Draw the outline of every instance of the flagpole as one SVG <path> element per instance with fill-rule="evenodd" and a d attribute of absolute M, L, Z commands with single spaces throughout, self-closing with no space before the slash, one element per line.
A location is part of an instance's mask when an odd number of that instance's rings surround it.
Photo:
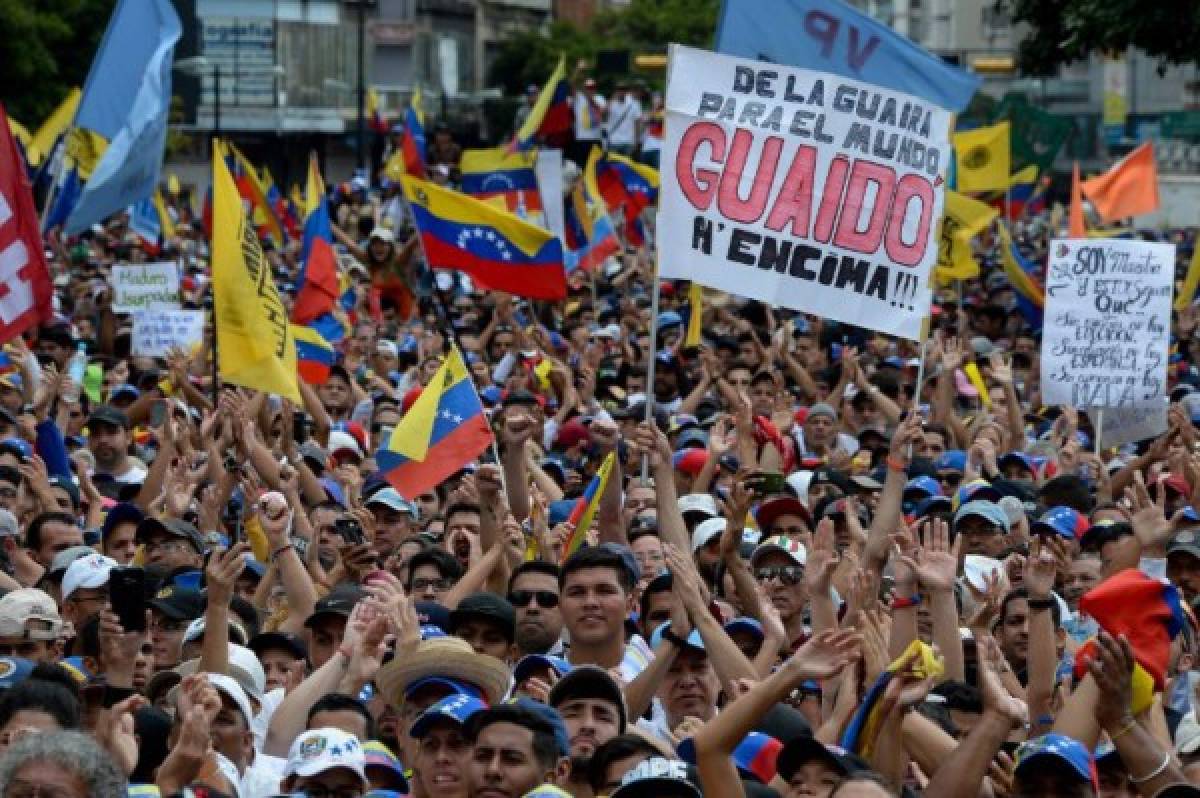
<path fill-rule="evenodd" d="M 654 389 L 655 379 L 657 347 L 657 336 L 660 295 L 660 282 L 658 276 L 658 265 L 656 256 L 652 265 L 652 286 L 650 334 L 647 371 L 645 423 L 653 423 L 655 399 Z M 648 453 L 642 453 L 640 481 L 643 486 L 649 483 L 649 464 Z"/>
<path fill-rule="evenodd" d="M 1103 422 L 1104 408 L 1102 407 L 1097 410 L 1094 430 L 1096 439 L 1094 449 L 1097 457 L 1101 456 L 1101 442 L 1103 431 Z"/>

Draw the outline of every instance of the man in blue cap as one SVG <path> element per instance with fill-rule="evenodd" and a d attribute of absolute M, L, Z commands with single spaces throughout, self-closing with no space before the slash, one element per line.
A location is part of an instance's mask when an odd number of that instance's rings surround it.
<path fill-rule="evenodd" d="M 542 784 L 563 785 L 567 783 L 570 770 L 568 732 L 557 711 L 543 704 L 527 699 L 519 699 L 515 702 L 490 708 L 473 714 L 464 729 L 474 750 L 467 767 L 470 798 L 518 798 Z"/>
<path fill-rule="evenodd" d="M 462 763 L 470 756 L 471 746 L 464 735 L 464 726 L 474 714 L 488 708 L 479 698 L 465 694 L 453 694 L 440 700 L 421 713 L 410 729 L 410 736 L 416 741 L 415 752 L 412 761 L 414 795 L 444 798 L 459 798 L 467 793 L 467 777 Z"/>
<path fill-rule="evenodd" d="M 1009 519 L 1003 510 L 996 502 L 980 499 L 975 499 L 961 504 L 954 516 L 954 534 L 963 536 L 961 555 L 976 554 L 999 559 L 1008 545 Z"/>

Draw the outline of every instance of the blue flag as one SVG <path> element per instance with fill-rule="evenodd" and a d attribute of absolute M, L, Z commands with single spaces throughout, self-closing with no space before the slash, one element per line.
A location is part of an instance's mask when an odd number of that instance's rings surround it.
<path fill-rule="evenodd" d="M 151 195 L 159 177 L 164 152 L 171 87 L 171 69 L 174 46 L 181 34 L 181 23 L 169 0 L 119 0 L 88 76 L 74 124 L 102 135 L 109 142 L 65 227 L 67 234 L 75 233 Z"/>
<path fill-rule="evenodd" d="M 837 74 L 911 94 L 950 111 L 962 111 L 982 82 L 980 78 L 946 62 L 840 0 L 723 0 L 716 36 L 716 51 L 732 55 Z"/>

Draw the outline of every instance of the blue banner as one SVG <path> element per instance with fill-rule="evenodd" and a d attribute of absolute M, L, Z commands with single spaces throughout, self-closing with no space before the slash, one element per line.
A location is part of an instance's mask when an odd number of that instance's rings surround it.
<path fill-rule="evenodd" d="M 716 50 L 727 54 L 838 74 L 914 95 L 947 110 L 962 111 L 980 85 L 981 78 L 948 63 L 840 0 L 724 0 L 717 27 Z"/>

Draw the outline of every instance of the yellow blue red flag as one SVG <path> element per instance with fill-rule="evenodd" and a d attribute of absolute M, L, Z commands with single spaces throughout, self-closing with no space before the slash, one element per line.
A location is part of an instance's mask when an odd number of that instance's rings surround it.
<path fill-rule="evenodd" d="M 597 472 L 590 481 L 583 494 L 578 500 L 568 519 L 568 523 L 574 524 L 574 528 L 563 549 L 561 561 L 564 561 L 581 548 L 591 527 L 608 482 L 615 460 L 615 452 L 609 452 Z"/>
<path fill-rule="evenodd" d="M 566 76 L 565 55 L 561 57 L 547 82 L 541 90 L 528 116 L 507 148 L 511 151 L 532 149 L 536 145 L 538 138 L 566 132 L 572 127 L 570 86 Z"/>

